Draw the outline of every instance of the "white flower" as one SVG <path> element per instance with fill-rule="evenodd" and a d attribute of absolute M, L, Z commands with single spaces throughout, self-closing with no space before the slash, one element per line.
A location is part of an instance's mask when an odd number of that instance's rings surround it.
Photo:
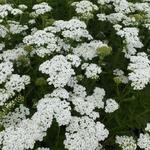
<path fill-rule="evenodd" d="M 9 31 L 13 34 L 18 34 L 22 32 L 27 30 L 28 28 L 28 26 L 26 25 L 21 25 L 17 22 L 10 22 L 9 25 L 10 26 Z"/>
<path fill-rule="evenodd" d="M 119 69 L 115 69 L 113 72 L 114 75 L 118 78 L 121 83 L 127 84 L 128 82 L 128 77 L 125 76 L 123 71 Z"/>
<path fill-rule="evenodd" d="M 57 44 L 57 39 L 53 33 L 47 32 L 43 30 L 39 30 L 37 31 L 31 35 L 26 36 L 23 40 L 24 43 L 28 45 L 35 45 L 38 47 L 35 50 L 35 51 L 40 57 L 44 57 L 45 55 L 49 55 L 56 50 L 57 51 L 59 51 L 60 48 L 59 47 Z M 46 45 L 46 48 L 43 46 Z"/>
<path fill-rule="evenodd" d="M 65 148 L 71 150 L 90 150 L 94 150 L 98 147 L 99 143 L 99 141 L 103 141 L 107 137 L 109 133 L 107 129 L 105 129 L 103 124 L 99 122 L 96 122 L 96 123 L 91 119 L 85 116 L 80 118 L 78 117 L 72 117 L 71 121 L 69 125 L 66 129 L 66 139 L 64 142 Z"/>
<path fill-rule="evenodd" d="M 89 64 L 86 68 L 85 74 L 87 78 L 98 78 L 98 77 L 102 71 L 100 66 L 99 66 L 96 64 L 90 63 L 92 64 Z"/>
<path fill-rule="evenodd" d="M 116 143 L 120 145 L 119 146 L 123 149 L 121 150 L 136 150 L 137 147 L 136 142 L 133 138 L 132 136 L 116 136 Z"/>
<path fill-rule="evenodd" d="M 3 106 L 6 101 L 11 97 L 10 93 L 8 92 L 4 89 L 0 89 L 0 106 Z"/>
<path fill-rule="evenodd" d="M 86 98 L 88 101 L 92 101 L 93 102 L 95 107 L 101 109 L 99 108 L 104 108 L 104 104 L 103 99 L 105 95 L 105 93 L 104 89 L 97 87 L 96 86 L 92 95 L 86 97 Z"/>
<path fill-rule="evenodd" d="M 13 68 L 13 64 L 10 62 L 3 62 L 1 63 L 0 64 L 0 84 L 1 84 L 6 81 L 7 78 L 11 75 L 14 70 Z"/>
<path fill-rule="evenodd" d="M 145 131 L 149 132 L 150 134 L 150 123 L 147 123 L 147 125 L 145 129 Z"/>
<path fill-rule="evenodd" d="M 68 99 L 69 98 L 69 94 L 67 90 L 63 88 L 58 88 L 54 90 L 50 95 L 52 97 L 58 97 L 64 99 Z"/>
<path fill-rule="evenodd" d="M 9 4 L 3 4 L 5 5 L 0 5 L 0 17 L 2 17 L 3 18 L 7 16 L 10 11 L 11 13 L 12 8 L 13 9 L 11 5 Z"/>
<path fill-rule="evenodd" d="M 0 43 L 0 51 L 2 51 L 5 46 L 5 44 L 4 43 Z"/>
<path fill-rule="evenodd" d="M 43 14 L 44 14 L 51 11 L 52 9 L 53 8 L 46 3 L 47 2 L 43 2 L 39 4 L 35 4 L 32 9 L 34 10 L 37 16 Z"/>
<path fill-rule="evenodd" d="M 114 100 L 112 99 L 107 99 L 106 101 L 105 112 L 110 113 L 111 113 L 117 110 L 119 107 L 118 103 Z"/>
<path fill-rule="evenodd" d="M 54 56 L 50 61 L 46 61 L 40 65 L 39 69 L 41 72 L 49 75 L 49 78 L 47 80 L 50 86 L 52 84 L 56 87 L 63 87 L 68 83 L 71 77 L 71 76 L 75 74 L 74 70 L 71 67 L 71 63 L 67 61 L 66 57 L 65 57 L 62 55 L 56 55 L 58 56 Z"/>
<path fill-rule="evenodd" d="M 118 31 L 117 34 L 120 36 L 125 38 L 126 49 L 125 47 L 124 51 L 126 55 L 125 55 L 128 59 L 131 55 L 135 55 L 136 53 L 136 48 L 142 48 L 143 46 L 143 45 L 140 40 L 138 36 L 139 31 L 138 28 L 132 27 L 125 27 L 127 28 L 123 28 L 123 29 Z"/>
<path fill-rule="evenodd" d="M 6 82 L 5 87 L 8 91 L 14 92 L 15 91 L 19 92 L 23 89 L 25 89 L 25 85 L 28 85 L 30 82 L 30 77 L 25 75 L 24 74 L 21 78 L 20 75 L 16 74 L 12 74 L 8 81 Z"/>
<path fill-rule="evenodd" d="M 32 119 L 25 119 L 23 120 L 14 127 L 15 126 L 11 126 L 5 129 L 4 132 L 0 132 L 0 145 L 3 145 L 2 150 L 9 149 L 16 150 L 33 149 L 34 145 L 36 141 L 42 141 L 44 136 L 46 136 L 46 131 L 51 125 L 53 117 L 55 117 L 58 122 L 60 126 L 68 124 L 70 122 L 71 116 L 69 103 L 65 101 L 62 101 L 58 98 L 44 98 L 40 100 L 39 101 L 37 105 L 37 112 L 30 118 Z"/>
<path fill-rule="evenodd" d="M 82 21 L 81 21 L 78 19 L 72 19 L 68 21 L 58 20 L 60 21 L 55 21 L 52 28 L 47 28 L 47 30 L 49 30 L 54 33 L 62 32 L 61 33 L 61 34 L 63 37 L 68 39 L 68 38 L 76 41 L 80 41 L 84 38 L 91 40 L 92 38 L 92 37 L 89 33 L 86 28 L 87 28 L 86 24 Z"/>
<path fill-rule="evenodd" d="M 137 145 L 142 149 L 146 150 L 150 150 L 150 135 L 148 133 L 144 134 L 141 133 L 138 139 Z"/>
<path fill-rule="evenodd" d="M 100 41 L 94 40 L 94 41 L 89 42 L 91 43 L 82 43 L 82 44 L 77 46 L 77 47 L 73 49 L 73 53 L 78 56 L 81 57 L 82 57 L 86 60 L 91 60 L 95 57 L 97 56 L 97 49 L 105 45 Z"/>
<path fill-rule="evenodd" d="M 27 54 L 27 52 L 21 47 L 19 47 L 14 49 L 3 51 L 2 55 L 1 53 L 0 55 L 0 59 L 4 60 L 5 61 L 13 61 L 17 60 L 20 56 L 26 56 Z"/>
<path fill-rule="evenodd" d="M 76 83 L 73 87 L 73 91 L 74 95 L 81 97 L 83 97 L 83 98 L 87 95 L 86 90 L 86 88 L 84 86 L 77 84 Z"/>
<path fill-rule="evenodd" d="M 107 20 L 107 16 L 106 15 L 101 13 L 102 14 L 97 14 L 98 20 L 102 21 L 106 21 Z"/>
<path fill-rule="evenodd" d="M 73 108 L 82 115 L 86 115 L 90 116 L 90 115 L 95 108 L 94 105 L 95 104 L 91 101 L 85 101 L 87 100 L 82 97 L 77 97 L 73 96 L 71 99 L 71 100 L 75 107 Z"/>
<path fill-rule="evenodd" d="M 35 19 L 31 19 L 27 22 L 30 24 L 35 24 L 36 23 Z"/>
<path fill-rule="evenodd" d="M 104 90 L 99 88 L 95 88 L 93 94 L 89 96 L 87 96 L 87 94 L 85 90 L 85 87 L 84 87 L 80 85 L 75 85 L 76 88 L 72 91 L 74 92 L 72 93 L 70 98 L 69 99 L 73 104 L 74 105 L 74 109 L 82 115 L 87 115 L 94 120 L 99 117 L 99 113 L 95 111 L 97 107 L 98 108 L 104 108 L 104 105 L 103 98 L 105 94 L 105 91 Z"/>
<path fill-rule="evenodd" d="M 29 115 L 29 109 L 24 106 L 22 104 L 17 108 L 16 108 L 14 112 L 10 112 L 5 116 L 3 117 L 1 122 L 0 123 L 2 125 L 6 128 L 11 127 L 9 126 L 14 126 L 21 122 L 22 120 L 26 119 L 26 116 Z"/>
<path fill-rule="evenodd" d="M 6 34 L 7 36 L 8 30 L 5 26 L 1 25 L 0 26 L 0 37 L 5 38 Z"/>
<path fill-rule="evenodd" d="M 83 18 L 87 18 L 93 15 L 92 14 L 92 13 L 97 10 L 98 10 L 98 7 L 94 4 L 91 2 L 87 0 L 83 0 L 79 2 L 73 2 L 72 5 L 73 6 L 75 7 L 75 10 L 77 14 L 82 15 Z"/>
<path fill-rule="evenodd" d="M 71 110 L 70 103 L 64 100 L 65 101 L 59 101 L 61 100 L 56 101 L 55 99 L 54 106 L 54 118 L 56 118 L 57 123 L 58 121 L 59 126 L 65 125 L 69 124 L 69 123 L 71 119 L 71 111 L 70 113 Z"/>
<path fill-rule="evenodd" d="M 78 67 L 81 63 L 81 59 L 76 55 L 74 55 L 68 54 L 66 57 L 71 63 L 73 66 Z"/>
<path fill-rule="evenodd" d="M 26 5 L 22 4 L 21 4 L 17 6 L 19 7 L 17 8 L 21 8 L 19 9 L 24 10 L 28 8 Z"/>
<path fill-rule="evenodd" d="M 23 13 L 20 9 L 14 8 L 16 9 L 12 9 L 11 14 L 16 15 L 21 15 Z"/>
<path fill-rule="evenodd" d="M 131 82 L 131 86 L 133 86 L 134 90 L 140 90 L 142 89 L 149 83 L 150 79 L 150 60 L 148 58 L 147 54 L 143 52 L 138 52 L 136 56 L 131 56 L 130 59 L 131 63 L 129 63 L 128 70 L 130 70 L 133 72 L 129 73 L 129 77 L 128 77 Z"/>

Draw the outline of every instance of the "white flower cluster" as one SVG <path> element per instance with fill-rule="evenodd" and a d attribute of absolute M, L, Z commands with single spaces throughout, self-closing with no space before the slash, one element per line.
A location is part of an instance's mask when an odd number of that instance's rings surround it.
<path fill-rule="evenodd" d="M 36 31 L 33 35 L 29 35 L 24 38 L 23 41 L 25 44 L 30 45 L 34 45 L 34 44 L 38 46 L 42 46 L 46 44 L 53 43 L 55 43 L 55 38 L 53 34 L 51 33 L 47 33 L 47 32 L 43 30 L 40 30 Z"/>
<path fill-rule="evenodd" d="M 4 5 L 0 5 L 0 17 L 1 17 L 3 18 L 7 16 L 10 11 L 12 11 L 12 8 L 10 4 L 6 4 Z"/>
<path fill-rule="evenodd" d="M 79 67 L 80 63 L 81 65 L 81 60 L 77 55 L 73 55 L 69 54 L 65 57 L 67 57 L 67 60 L 71 62 L 72 66 Z"/>
<path fill-rule="evenodd" d="M 86 18 L 84 19 L 92 17 L 94 15 L 92 15 L 94 11 L 97 11 L 98 9 L 98 7 L 94 4 L 91 2 L 87 0 L 83 0 L 79 2 L 74 2 L 73 1 L 72 6 L 76 7 L 75 8 L 76 13 L 80 16 L 81 14 L 81 18 Z"/>
<path fill-rule="evenodd" d="M 22 4 L 21 4 L 17 7 L 20 8 L 22 10 L 26 10 L 28 7 L 26 5 Z"/>
<path fill-rule="evenodd" d="M 150 123 L 147 123 L 147 127 L 145 129 L 146 133 L 140 133 L 140 135 L 138 139 L 138 142 L 137 143 L 140 148 L 146 150 L 150 150 Z"/>
<path fill-rule="evenodd" d="M 5 38 L 8 32 L 8 30 L 5 26 L 1 25 L 0 26 L 0 37 Z"/>
<path fill-rule="evenodd" d="M 10 62 L 3 62 L 1 63 L 0 64 L 0 84 L 1 84 L 6 81 L 6 80 L 10 75 L 11 77 L 12 72 L 14 71 L 13 66 L 14 65 Z"/>
<path fill-rule="evenodd" d="M 33 148 L 36 141 L 42 141 L 43 137 L 46 135 L 46 131 L 51 125 L 53 117 L 54 116 L 58 122 L 60 126 L 68 124 L 71 118 L 70 107 L 68 102 L 64 101 L 62 101 L 58 98 L 52 98 L 48 97 L 50 98 L 44 98 L 39 101 L 37 107 L 37 112 L 30 118 L 32 119 L 25 119 L 23 120 L 15 126 L 11 126 L 5 129 L 4 131 L 0 132 L 0 145 L 2 146 L 2 150 L 10 149 L 14 150 L 18 150 L 31 149 Z"/>
<path fill-rule="evenodd" d="M 19 5 L 21 7 L 16 8 L 13 8 L 13 5 L 9 4 L 2 4 L 4 5 L 0 5 L 0 16 L 2 19 L 6 17 L 10 14 L 15 15 L 13 16 L 20 15 L 24 12 L 22 11 L 26 9 L 23 9 L 22 10 L 22 7 L 23 6 L 23 7 L 24 8 L 28 7 L 25 5 Z"/>
<path fill-rule="evenodd" d="M 73 48 L 73 53 L 79 56 L 80 57 L 82 57 L 86 60 L 91 60 L 95 57 L 97 56 L 97 49 L 103 46 L 107 46 L 108 45 L 104 44 L 100 41 L 95 40 L 93 41 L 89 42 L 91 43 L 86 43 L 86 42 L 81 44 L 81 45 L 76 46 L 78 47 Z"/>
<path fill-rule="evenodd" d="M 16 108 L 14 112 L 10 112 L 5 116 L 4 116 L 0 122 L 0 124 L 4 126 L 6 128 L 10 127 L 11 126 L 15 126 L 23 120 L 27 118 L 25 117 L 28 116 L 30 114 L 29 109 L 24 106 L 22 104 L 17 108 Z"/>
<path fill-rule="evenodd" d="M 94 89 L 94 91 L 92 95 L 88 96 L 86 96 L 85 89 L 84 87 L 80 86 L 81 85 L 76 85 L 74 90 L 74 92 L 72 96 L 69 100 L 72 102 L 75 107 L 74 109 L 82 115 L 87 115 L 92 118 L 95 119 L 99 117 L 99 114 L 94 110 L 97 108 L 104 108 L 104 104 L 103 99 L 105 95 L 105 93 L 104 89 L 98 88 L 98 87 Z M 77 86 L 77 89 L 76 87 Z"/>
<path fill-rule="evenodd" d="M 86 24 L 82 21 L 81 21 L 78 19 L 72 19 L 68 21 L 58 20 L 60 21 L 55 21 L 53 25 L 53 27 L 49 28 L 46 29 L 54 33 L 59 33 L 59 31 L 64 38 L 71 39 L 76 41 L 80 41 L 84 38 L 91 40 L 92 38 L 92 37 L 89 33 L 86 28 L 87 28 Z"/>
<path fill-rule="evenodd" d="M 49 75 L 49 78 L 47 80 L 49 84 L 49 85 L 53 84 L 55 88 L 56 87 L 64 87 L 69 81 L 71 77 L 71 76 L 75 74 L 74 70 L 72 68 L 71 63 L 67 61 L 66 57 L 62 55 L 58 55 L 56 56 L 55 56 L 50 60 L 45 61 L 45 62 L 40 65 L 39 69 L 41 72 Z"/>
<path fill-rule="evenodd" d="M 4 43 L 0 43 L 0 51 L 2 51 L 4 49 L 5 45 Z"/>
<path fill-rule="evenodd" d="M 30 83 L 30 77 L 26 75 L 24 75 L 21 77 L 20 75 L 16 74 L 12 74 L 6 81 L 6 83 L 4 85 L 4 89 L 0 89 L 0 105 L 4 105 L 5 102 L 10 98 L 15 95 L 15 92 L 19 92 L 24 89 L 26 88 L 24 87 Z"/>
<path fill-rule="evenodd" d="M 128 78 L 129 77 L 125 76 L 123 71 L 119 69 L 115 69 L 113 72 L 114 76 L 115 74 L 115 79 L 116 77 L 119 81 L 120 82 L 126 84 L 128 83 Z"/>
<path fill-rule="evenodd" d="M 107 99 L 106 101 L 105 112 L 107 113 L 111 113 L 117 110 L 119 107 L 118 103 L 114 100 L 112 99 Z"/>
<path fill-rule="evenodd" d="M 140 90 L 142 89 L 149 83 L 150 79 L 150 60 L 148 58 L 147 54 L 143 52 L 138 52 L 136 56 L 131 56 L 130 59 L 131 63 L 129 64 L 128 69 L 129 71 L 130 69 L 131 73 L 129 73 L 129 77 L 128 77 L 131 82 L 132 82 L 131 84 L 135 90 Z"/>
<path fill-rule="evenodd" d="M 20 34 L 22 32 L 27 30 L 28 28 L 28 26 L 26 25 L 20 25 L 19 22 L 13 21 L 8 22 L 9 24 L 9 32 L 13 34 Z"/>
<path fill-rule="evenodd" d="M 93 92 L 93 94 L 88 96 L 86 92 L 86 88 L 80 85 L 76 84 L 74 86 L 73 94 L 72 92 L 70 99 L 69 97 L 69 101 L 71 101 L 74 106 L 74 109 L 82 115 L 86 115 L 95 120 L 95 119 L 99 117 L 99 113 L 96 111 L 95 111 L 98 107 L 98 109 L 102 108 L 103 110 L 104 106 L 104 102 L 103 99 L 105 95 L 105 93 L 104 89 L 96 87 Z M 110 113 L 111 113 L 117 110 L 119 107 L 118 103 L 114 100 L 112 99 L 108 99 L 106 102 L 105 112 Z"/>
<path fill-rule="evenodd" d="M 4 62 L 0 63 L 0 84 L 2 84 L 5 86 L 1 86 L 0 93 L 0 106 L 4 105 L 5 102 L 10 98 L 15 95 L 15 91 L 18 92 L 19 92 L 23 89 L 25 89 L 25 85 L 28 85 L 30 82 L 30 77 L 26 75 L 24 75 L 21 77 L 17 74 L 13 74 L 14 69 L 13 67 L 13 63 L 9 61 Z"/>
<path fill-rule="evenodd" d="M 132 136 L 116 136 L 116 143 L 120 145 L 119 146 L 123 149 L 121 150 L 136 150 L 137 147 L 136 142 Z"/>
<path fill-rule="evenodd" d="M 143 45 L 140 41 L 139 37 L 138 36 L 139 30 L 136 28 L 126 27 L 128 28 L 123 28 L 123 29 L 118 31 L 117 34 L 120 36 L 125 38 L 126 48 L 124 50 L 125 53 L 127 58 L 131 56 L 131 55 L 135 55 L 137 50 L 135 49 L 140 48 L 144 47 L 143 46 Z"/>
<path fill-rule="evenodd" d="M 94 79 L 98 78 L 101 72 L 102 72 L 102 70 L 101 67 L 96 64 L 91 63 L 91 64 L 84 65 L 83 63 L 82 68 L 84 70 L 85 69 L 86 71 L 85 71 L 85 74 L 87 78 L 94 78 Z M 86 66 L 86 67 L 85 66 Z M 85 68 L 84 67 L 85 67 Z"/>
<path fill-rule="evenodd" d="M 25 89 L 25 85 L 28 85 L 30 82 L 30 77 L 26 75 L 24 75 L 21 77 L 20 75 L 16 74 L 12 74 L 8 81 L 6 82 L 5 87 L 6 89 L 12 93 L 15 91 L 19 92 L 23 89 Z"/>
<path fill-rule="evenodd" d="M 14 9 L 13 8 L 11 12 L 14 16 L 17 15 L 21 15 L 23 13 L 22 10 L 15 8 Z"/>
<path fill-rule="evenodd" d="M 150 135 L 147 133 L 143 134 L 141 133 L 138 140 L 138 143 L 137 143 L 140 148 L 146 150 L 150 150 Z"/>
<path fill-rule="evenodd" d="M 65 148 L 69 149 L 70 150 L 88 150 L 86 149 L 95 150 L 99 145 L 99 141 L 102 141 L 106 139 L 104 138 L 107 138 L 109 133 L 107 129 L 105 129 L 105 127 L 102 123 L 98 122 L 95 123 L 93 120 L 85 116 L 86 117 L 80 117 L 82 118 L 76 117 L 72 117 L 71 121 L 69 125 L 66 129 L 66 139 L 64 142 Z"/>
<path fill-rule="evenodd" d="M 9 91 L 7 91 L 4 89 L 0 89 L 0 106 L 3 106 L 4 104 L 12 95 Z"/>
<path fill-rule="evenodd" d="M 51 97 L 49 96 L 54 97 L 58 97 L 62 99 L 68 99 L 69 98 L 69 94 L 67 90 L 63 88 L 59 88 L 55 89 L 50 95 L 45 95 L 45 97 Z"/>
<path fill-rule="evenodd" d="M 36 12 L 34 12 L 36 16 L 42 15 L 46 13 L 51 11 L 52 9 L 52 7 L 47 4 L 49 3 L 43 2 L 39 4 L 35 4 L 32 9 L 35 11 Z"/>
<path fill-rule="evenodd" d="M 10 50 L 6 50 L 1 53 L 0 56 L 0 60 L 7 61 L 5 62 L 13 61 L 17 60 L 20 56 L 26 56 L 27 54 L 27 52 L 21 47 L 17 47 L 15 48 Z"/>
<path fill-rule="evenodd" d="M 61 46 L 57 44 L 58 40 L 53 33 L 47 32 L 44 30 L 39 30 L 37 31 L 31 35 L 26 36 L 23 40 L 24 43 L 28 45 L 32 45 L 35 46 L 35 52 L 38 56 L 43 57 L 47 55 L 50 55 L 52 52 L 57 51 L 57 52 L 60 51 L 61 47 Z"/>
<path fill-rule="evenodd" d="M 73 86 L 68 85 L 73 88 L 73 93 L 77 96 L 85 98 L 86 94 L 87 96 L 86 88 L 83 86 L 76 83 L 78 82 L 74 81 L 75 83 L 74 82 Z"/>

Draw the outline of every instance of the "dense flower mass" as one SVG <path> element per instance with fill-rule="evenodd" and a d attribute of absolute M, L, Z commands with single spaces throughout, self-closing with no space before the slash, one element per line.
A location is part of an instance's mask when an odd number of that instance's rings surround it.
<path fill-rule="evenodd" d="M 150 150 L 150 93 L 150 6 L 150 0 L 62 0 L 48 1 L 40 0 L 17 0 L 9 1 L 1 0 L 0 3 L 0 150 L 104 150 Z"/>

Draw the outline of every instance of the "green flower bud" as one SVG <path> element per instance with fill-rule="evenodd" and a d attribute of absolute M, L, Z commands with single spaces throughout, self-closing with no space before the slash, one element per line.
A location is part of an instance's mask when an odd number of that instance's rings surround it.
<path fill-rule="evenodd" d="M 146 18 L 145 14 L 136 14 L 132 15 L 129 17 L 133 18 L 131 17 L 136 18 L 134 19 L 138 22 L 144 21 Z"/>
<path fill-rule="evenodd" d="M 15 99 L 15 101 L 19 103 L 23 103 L 24 101 L 24 96 L 20 95 L 18 95 Z"/>
<path fill-rule="evenodd" d="M 25 51 L 29 52 L 29 53 L 33 51 L 33 47 L 30 45 L 26 45 L 24 48 Z"/>
<path fill-rule="evenodd" d="M 36 85 L 38 86 L 42 86 L 47 85 L 47 84 L 46 80 L 42 77 L 38 78 L 37 78 L 35 82 Z"/>
<path fill-rule="evenodd" d="M 93 76 L 90 78 L 95 80 L 99 78 L 99 76 L 97 75 Z"/>
<path fill-rule="evenodd" d="M 25 66 L 25 67 L 30 65 L 30 59 L 28 57 L 24 56 L 21 56 L 18 58 L 17 65 L 21 66 L 19 65 L 24 66 Z"/>
<path fill-rule="evenodd" d="M 46 19 L 46 26 L 50 26 L 56 21 L 54 19 Z"/>
<path fill-rule="evenodd" d="M 111 54 L 112 50 L 112 48 L 108 46 L 103 46 L 97 49 L 97 54 L 98 54 L 101 59 L 102 57 L 102 59 Z"/>
<path fill-rule="evenodd" d="M 77 75 L 77 79 L 78 81 L 82 81 L 84 78 L 84 76 L 82 75 Z"/>
<path fill-rule="evenodd" d="M 116 84 L 118 85 L 122 83 L 122 82 L 119 77 L 114 77 L 113 79 Z"/>
<path fill-rule="evenodd" d="M 3 111 L 2 111 L 0 111 L 0 121 L 5 115 Z"/>

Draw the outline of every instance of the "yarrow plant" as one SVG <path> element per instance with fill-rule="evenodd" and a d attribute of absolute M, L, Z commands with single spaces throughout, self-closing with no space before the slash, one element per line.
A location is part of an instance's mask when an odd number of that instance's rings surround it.
<path fill-rule="evenodd" d="M 103 150 L 135 150 L 137 149 L 150 150 L 150 91 L 150 23 L 150 0 L 67 0 L 56 1 L 50 0 L 30 0 L 26 1 L 22 0 L 1 0 L 0 3 L 0 149 L 3 150 Z"/>

